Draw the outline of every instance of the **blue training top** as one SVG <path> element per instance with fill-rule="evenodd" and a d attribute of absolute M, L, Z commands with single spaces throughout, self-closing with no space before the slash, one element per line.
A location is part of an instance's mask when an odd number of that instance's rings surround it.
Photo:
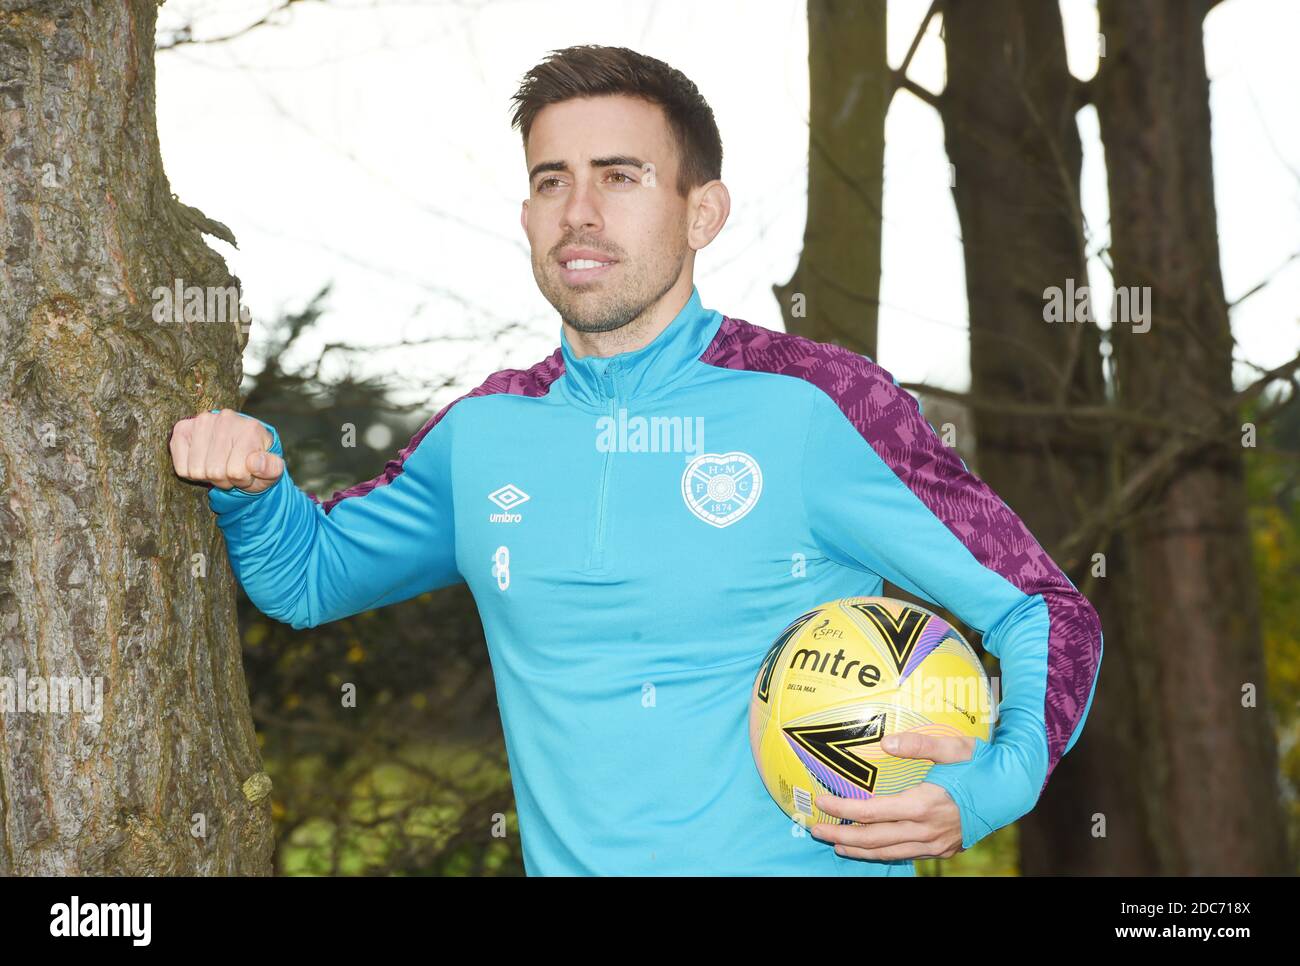
<path fill-rule="evenodd" d="M 784 627 L 809 608 L 838 597 L 881 594 L 882 578 L 952 612 L 977 631 L 1001 663 L 1002 700 L 992 742 L 978 741 L 971 761 L 933 766 L 926 780 L 946 788 L 960 809 L 964 848 L 1033 808 L 1053 768 L 1078 738 L 1092 701 L 1104 644 L 1096 612 L 1001 499 L 940 441 L 912 398 L 876 363 L 847 349 L 772 330 L 705 309 L 695 287 L 687 303 L 653 342 L 610 357 L 576 357 L 564 331 L 555 353 L 525 370 L 502 370 L 437 412 L 376 478 L 337 493 L 325 503 L 297 488 L 288 472 L 261 494 L 213 488 L 208 492 L 238 581 L 261 612 L 301 630 L 464 581 L 482 617 L 497 692 L 528 874 L 709 874 L 914 875 L 913 861 L 874 862 L 843 856 L 790 821 L 768 795 L 752 759 L 747 727 L 751 688 L 764 653 Z"/>

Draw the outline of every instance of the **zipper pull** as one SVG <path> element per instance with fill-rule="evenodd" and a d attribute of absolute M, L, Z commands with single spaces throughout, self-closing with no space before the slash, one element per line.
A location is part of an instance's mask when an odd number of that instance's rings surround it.
<path fill-rule="evenodd" d="M 618 376 L 620 369 L 620 364 L 616 362 L 610 364 L 606 371 L 607 381 L 607 390 L 611 399 L 616 400 L 618 397 Z"/>

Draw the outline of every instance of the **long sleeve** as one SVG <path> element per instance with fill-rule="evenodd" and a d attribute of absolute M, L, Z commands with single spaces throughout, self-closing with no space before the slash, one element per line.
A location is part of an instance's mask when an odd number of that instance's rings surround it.
<path fill-rule="evenodd" d="M 413 597 L 425 591 L 461 582 L 456 563 L 450 476 L 450 426 L 434 417 L 421 430 L 377 478 L 339 492 L 324 504 L 294 485 L 287 463 L 281 478 L 261 493 L 211 487 L 207 499 L 224 534 L 233 570 L 251 601 L 266 615 L 301 630 Z M 268 451 L 283 457 L 282 445 L 276 428 L 260 420 L 274 437 Z"/>
<path fill-rule="evenodd" d="M 1090 709 L 1104 646 L 1097 612 L 1043 550 L 1012 510 L 942 442 L 921 414 L 917 401 L 897 385 L 890 374 L 866 357 L 847 353 L 834 385 L 814 393 L 804 464 L 804 499 L 814 540 L 829 559 L 885 578 L 925 600 L 944 607 L 982 634 L 984 647 L 1000 659 L 1002 698 L 991 743 L 978 739 L 971 761 L 932 766 L 925 780 L 946 788 L 961 812 L 964 848 L 1033 809 L 1056 763 L 1075 744 Z"/>

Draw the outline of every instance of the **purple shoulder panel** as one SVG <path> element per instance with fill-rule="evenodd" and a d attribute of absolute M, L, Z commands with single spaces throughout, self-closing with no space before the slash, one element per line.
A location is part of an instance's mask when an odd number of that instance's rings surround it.
<path fill-rule="evenodd" d="M 372 479 L 335 492 L 331 498 L 321 505 L 326 513 L 344 499 L 362 496 L 380 486 L 386 485 L 402 473 L 405 461 L 415 450 L 423 439 L 457 403 L 466 398 L 497 394 L 508 394 L 535 397 L 545 396 L 551 385 L 564 371 L 564 363 L 561 349 L 557 347 L 551 355 L 525 370 L 509 369 L 493 373 L 479 386 L 448 403 L 422 426 L 395 458 L 388 461 L 383 473 Z M 314 503 L 322 503 L 315 495 L 308 494 Z"/>
<path fill-rule="evenodd" d="M 843 347 L 773 330 L 725 316 L 717 334 L 699 361 L 722 368 L 783 374 L 805 379 L 825 392 L 884 461 L 933 514 L 952 532 L 982 565 L 997 572 L 1025 594 L 1044 596 L 1049 614 L 1049 647 L 1044 717 L 1048 742 L 1048 778 L 1067 747 L 1075 728 L 1084 713 L 1100 659 L 1101 627 L 1095 609 L 1075 588 L 1002 499 L 964 466 L 956 451 L 941 444 L 921 414 L 918 403 L 878 364 Z"/>

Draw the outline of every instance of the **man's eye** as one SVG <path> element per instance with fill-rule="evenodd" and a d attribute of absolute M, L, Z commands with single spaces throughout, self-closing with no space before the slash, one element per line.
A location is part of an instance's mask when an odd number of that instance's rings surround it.
<path fill-rule="evenodd" d="M 633 184 L 637 183 L 635 178 L 621 171 L 614 171 L 609 173 L 609 178 L 614 178 L 623 179 L 618 183 Z M 552 183 L 559 184 L 561 179 L 553 177 L 545 178 L 538 182 L 537 188 L 538 192 L 547 190 Z"/>

